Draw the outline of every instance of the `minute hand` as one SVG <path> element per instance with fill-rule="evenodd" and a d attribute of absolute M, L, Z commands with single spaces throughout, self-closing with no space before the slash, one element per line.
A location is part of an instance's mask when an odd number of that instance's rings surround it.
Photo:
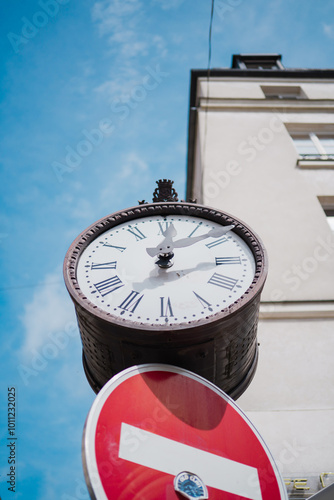
<path fill-rule="evenodd" d="M 222 236 L 235 227 L 234 225 L 228 225 L 230 226 L 226 226 L 219 228 L 215 228 L 211 229 L 208 233 L 195 237 L 189 238 L 184 238 L 177 240 L 172 243 L 173 248 L 180 248 L 190 246 L 200 241 L 210 237 L 217 238 L 221 236 Z"/>

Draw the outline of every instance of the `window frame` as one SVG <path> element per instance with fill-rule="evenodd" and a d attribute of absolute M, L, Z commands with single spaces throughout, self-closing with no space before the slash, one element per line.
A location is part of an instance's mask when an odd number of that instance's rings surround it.
<path fill-rule="evenodd" d="M 327 219 L 327 221 L 332 231 L 334 232 L 334 196 L 328 196 L 318 195 L 318 200 L 324 212 Z"/>
<path fill-rule="evenodd" d="M 303 89 L 300 85 L 280 85 L 276 84 L 274 85 L 260 85 L 262 91 L 266 99 L 289 100 L 297 100 L 308 99 L 308 98 Z"/>
<path fill-rule="evenodd" d="M 301 168 L 306 168 L 313 169 L 317 168 L 330 169 L 334 169 L 334 153 L 328 153 L 320 139 L 329 138 L 334 141 L 334 132 L 333 125 L 330 130 L 326 127 L 318 126 L 313 126 L 306 129 L 299 129 L 289 126 L 288 131 L 297 153 L 298 157 L 297 162 L 297 166 Z M 301 138 L 309 138 L 310 142 L 317 152 L 309 154 L 299 152 L 296 142 L 296 139 Z"/>

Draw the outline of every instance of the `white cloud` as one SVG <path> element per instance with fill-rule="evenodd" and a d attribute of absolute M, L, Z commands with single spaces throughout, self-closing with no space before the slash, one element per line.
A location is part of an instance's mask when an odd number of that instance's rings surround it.
<path fill-rule="evenodd" d="M 76 199 L 72 206 L 71 211 L 71 217 L 79 221 L 83 220 L 84 221 L 90 220 L 93 218 L 96 211 L 96 205 L 94 205 L 90 199 L 84 198 L 80 198 L 82 199 Z"/>
<path fill-rule="evenodd" d="M 148 164 L 135 152 L 130 152 L 120 161 L 121 167 L 113 180 L 107 185 L 101 193 L 100 199 L 102 206 L 110 206 L 110 202 L 111 196 L 115 204 L 115 205 L 124 206 L 125 200 L 131 198 L 133 194 L 134 203 L 142 195 L 138 186 L 144 186 L 151 182 L 151 176 Z M 118 187 L 123 185 L 123 190 Z"/>
<path fill-rule="evenodd" d="M 99 30 L 101 35 L 109 34 L 111 32 L 118 32 L 123 31 L 123 18 L 130 16 L 136 13 L 141 9 L 142 5 L 139 0 L 103 0 L 95 3 L 92 10 L 92 20 L 98 22 L 99 26 Z"/>
<path fill-rule="evenodd" d="M 147 42 L 143 41 L 130 40 L 128 43 L 123 43 L 121 51 L 122 55 L 127 59 L 136 57 L 140 55 L 145 56 L 147 56 L 149 51 L 149 47 Z"/>
<path fill-rule="evenodd" d="M 134 30 L 137 24 L 137 15 L 141 8 L 141 3 L 137 0 L 106 0 L 95 3 L 92 10 L 92 15 L 93 21 L 97 23 L 100 35 L 101 36 L 108 35 L 110 43 L 128 43 L 135 40 L 136 34 Z"/>
<path fill-rule="evenodd" d="M 334 25 L 332 24 L 333 25 L 324 24 L 323 26 L 323 30 L 325 35 L 332 39 L 334 39 Z"/>
<path fill-rule="evenodd" d="M 54 198 L 54 207 L 67 218 L 67 223 L 66 228 L 62 233 L 64 237 L 69 236 L 73 237 L 73 229 L 79 234 L 90 221 L 94 221 L 99 215 L 99 207 L 92 199 L 92 197 L 87 195 L 87 190 L 92 189 L 92 184 L 89 185 L 76 181 L 76 170 L 67 177 L 63 177 L 70 183 L 70 189 L 61 193 Z M 90 166 L 94 164 L 94 158 L 87 161 L 87 168 L 94 168 Z M 94 166 L 95 170 L 98 171 L 98 166 Z M 107 135 L 104 140 L 105 141 L 109 140 Z M 92 150 L 92 157 L 93 155 L 95 150 Z"/>
<path fill-rule="evenodd" d="M 61 269 L 48 275 L 40 287 L 38 287 L 32 297 L 31 301 L 24 306 L 24 312 L 21 318 L 24 328 L 24 342 L 21 351 L 22 357 L 29 358 L 44 345 L 50 342 L 50 336 L 52 333 L 65 332 L 67 327 L 75 322 L 74 308 L 64 285 Z"/>
<path fill-rule="evenodd" d="M 161 57 L 165 57 L 167 54 L 167 49 L 165 41 L 160 35 L 154 35 L 152 39 L 152 42 L 155 47 L 156 47 L 157 51 L 157 52 L 160 56 Z"/>
<path fill-rule="evenodd" d="M 132 152 L 128 154 L 118 175 L 118 178 L 123 179 L 128 179 L 137 178 L 143 174 L 143 173 L 148 171 L 148 167 L 147 163 L 142 160 L 136 153 Z"/>
<path fill-rule="evenodd" d="M 163 10 L 177 9 L 178 8 L 184 3 L 184 0 L 154 0 L 154 3 L 158 4 Z"/>
<path fill-rule="evenodd" d="M 155 31 L 156 27 L 149 26 L 151 17 L 148 11 L 148 4 L 137 0 L 100 0 L 93 5 L 92 12 L 92 18 L 98 28 L 100 36 L 107 40 L 106 51 L 109 57 L 114 58 L 111 66 L 112 70 L 110 77 L 96 87 L 95 91 L 105 99 L 111 100 L 117 97 L 126 99 L 133 88 L 142 82 L 143 74 L 143 58 L 150 59 L 150 64 L 153 65 L 167 56 L 167 46 L 163 37 Z"/>
<path fill-rule="evenodd" d="M 111 79 L 103 82 L 93 90 L 103 96 L 103 99 L 106 95 L 109 100 L 116 96 L 119 98 L 123 97 L 128 96 L 131 91 L 134 87 L 140 83 L 143 77 L 138 70 L 131 66 L 122 66 L 120 70 L 114 73 Z"/>
<path fill-rule="evenodd" d="M 100 36 L 106 36 L 108 40 L 109 50 L 118 57 L 121 63 L 119 66 L 125 66 L 130 59 L 132 64 L 136 64 L 136 58 L 143 56 L 147 57 L 153 48 L 152 56 L 164 57 L 167 52 L 165 42 L 159 34 L 155 34 L 151 32 L 148 26 L 148 16 L 145 16 L 145 5 L 138 0 L 105 0 L 95 3 L 92 9 L 92 19 L 97 25 L 99 30 Z"/>

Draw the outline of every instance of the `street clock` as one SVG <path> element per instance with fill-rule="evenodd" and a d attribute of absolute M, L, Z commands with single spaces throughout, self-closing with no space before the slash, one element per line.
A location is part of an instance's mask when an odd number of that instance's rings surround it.
<path fill-rule="evenodd" d="M 166 363 L 190 370 L 206 378 L 235 398 L 239 397 L 251 381 L 257 365 L 258 350 L 256 337 L 260 296 L 267 274 L 266 252 L 260 240 L 248 226 L 234 217 L 219 210 L 194 203 L 179 202 L 170 180 L 159 181 L 152 203 L 142 202 L 137 206 L 114 213 L 96 222 L 78 236 L 69 249 L 64 262 L 65 283 L 75 306 L 83 347 L 83 362 L 87 378 L 96 393 L 114 375 L 127 367 L 144 363 Z"/>

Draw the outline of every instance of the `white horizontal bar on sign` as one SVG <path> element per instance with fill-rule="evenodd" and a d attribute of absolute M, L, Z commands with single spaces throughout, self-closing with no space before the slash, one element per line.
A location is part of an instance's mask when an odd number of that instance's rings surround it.
<path fill-rule="evenodd" d="M 224 491 L 253 500 L 262 500 L 262 496 L 257 469 L 220 456 L 164 437 L 127 424 L 122 422 L 119 449 L 119 458 L 175 476 L 182 471 L 189 471 L 199 476 L 206 485 Z"/>

